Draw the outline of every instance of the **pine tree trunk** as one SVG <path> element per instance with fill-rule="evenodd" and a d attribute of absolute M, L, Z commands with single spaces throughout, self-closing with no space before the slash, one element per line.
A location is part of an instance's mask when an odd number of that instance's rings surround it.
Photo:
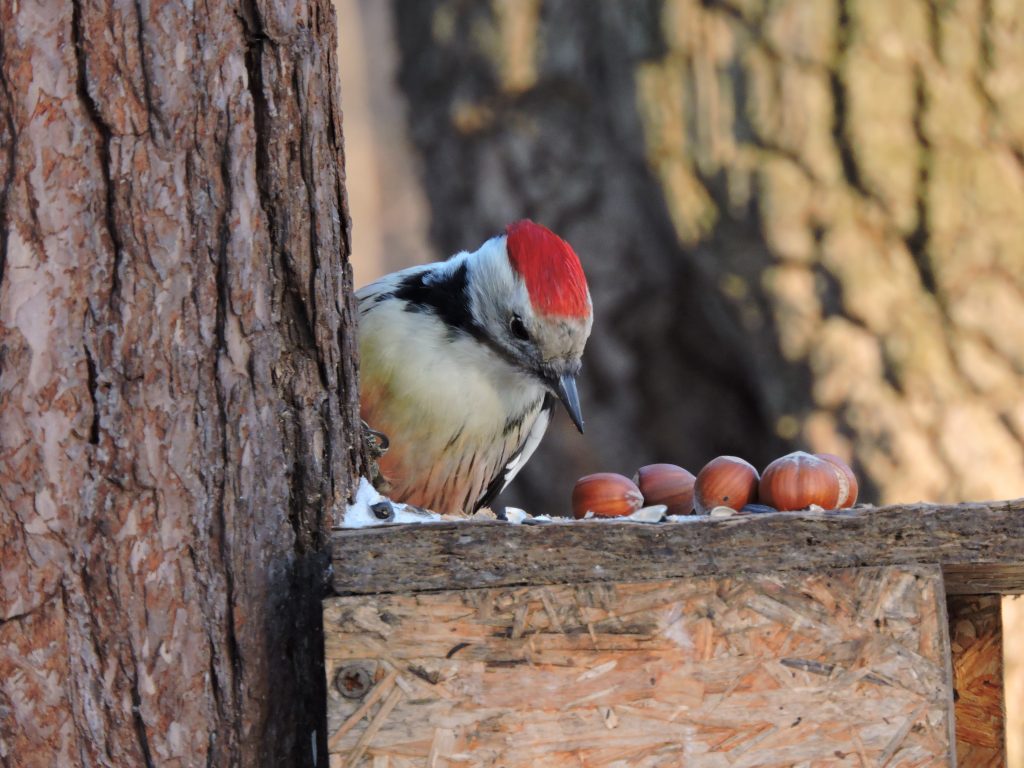
<path fill-rule="evenodd" d="M 285 5 L 237 0 L 210 3 L 4 2 L 0 2 L 0 596 L 0 757 L 3 766 L 304 765 L 325 764 L 320 598 L 325 587 L 327 531 L 341 510 L 362 461 L 353 447 L 358 415 L 334 14 L 328 0 L 307 0 Z"/>
<path fill-rule="evenodd" d="M 589 433 L 581 440 L 562 419 L 503 501 L 520 501 L 536 511 L 565 511 L 574 477 L 597 470 L 631 471 L 648 461 L 673 461 L 695 469 L 717 453 L 737 453 L 760 464 L 796 446 L 853 456 L 869 501 L 1005 498 L 1024 494 L 1024 95 L 1021 4 L 996 0 L 941 1 L 823 0 L 819 2 L 502 0 L 487 3 L 397 1 L 394 5 L 403 60 L 400 83 L 411 102 L 413 136 L 424 156 L 436 238 L 445 253 L 471 245 L 519 216 L 532 216 L 564 234 L 581 254 L 593 291 L 596 318 L 580 389 Z"/>

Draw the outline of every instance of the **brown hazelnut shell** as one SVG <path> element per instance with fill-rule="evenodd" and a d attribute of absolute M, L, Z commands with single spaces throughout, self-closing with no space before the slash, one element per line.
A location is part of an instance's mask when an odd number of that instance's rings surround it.
<path fill-rule="evenodd" d="M 572 493 L 572 508 L 575 519 L 583 519 L 589 511 L 598 517 L 615 517 L 629 515 L 643 506 L 643 495 L 635 483 L 625 476 L 614 473 L 596 473 L 582 477 L 577 480 Z"/>
<path fill-rule="evenodd" d="M 633 477 L 633 482 L 637 484 L 643 496 L 645 506 L 660 504 L 667 506 L 667 515 L 688 515 L 693 513 L 693 503 L 695 476 L 684 468 L 673 464 L 659 463 L 641 467 Z"/>
<path fill-rule="evenodd" d="M 836 472 L 830 463 L 805 452 L 798 451 L 776 459 L 767 466 L 762 474 L 759 489 L 760 501 L 782 511 L 802 510 L 814 505 L 827 509 L 835 509 L 839 500 L 840 484 Z"/>
<path fill-rule="evenodd" d="M 851 467 L 840 457 L 834 454 L 826 453 L 816 453 L 816 457 L 825 461 L 832 465 L 837 474 L 840 485 L 840 493 L 836 508 L 845 508 L 852 507 L 857 501 L 859 490 L 858 480 Z"/>
<path fill-rule="evenodd" d="M 748 462 L 736 456 L 719 456 L 706 464 L 697 475 L 694 487 L 694 507 L 698 514 L 708 514 L 714 507 L 725 506 L 738 511 L 748 503 L 756 502 L 758 498 L 758 482 L 759 478 L 756 468 Z"/>

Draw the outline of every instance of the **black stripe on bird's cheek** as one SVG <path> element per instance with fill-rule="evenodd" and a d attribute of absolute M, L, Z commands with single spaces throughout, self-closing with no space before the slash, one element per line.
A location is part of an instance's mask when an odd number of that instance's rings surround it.
<path fill-rule="evenodd" d="M 496 342 L 474 318 L 470 310 L 470 298 L 468 290 L 467 265 L 463 262 L 450 273 L 442 276 L 426 271 L 410 275 L 403 279 L 394 292 L 395 297 L 408 303 L 404 311 L 415 313 L 426 312 L 434 315 L 447 325 L 449 337 L 453 339 L 462 333 L 474 338 L 512 366 L 519 367 L 520 363 L 506 349 Z M 428 276 L 433 279 L 427 281 Z"/>
<path fill-rule="evenodd" d="M 461 264 L 449 274 L 441 276 L 428 271 L 413 274 L 403 279 L 394 292 L 395 297 L 408 303 L 404 311 L 411 312 L 431 312 L 443 321 L 449 329 L 475 336 L 481 335 L 482 331 L 470 313 L 467 286 L 467 268 L 465 264 Z M 428 282 L 427 277 L 433 278 Z"/>

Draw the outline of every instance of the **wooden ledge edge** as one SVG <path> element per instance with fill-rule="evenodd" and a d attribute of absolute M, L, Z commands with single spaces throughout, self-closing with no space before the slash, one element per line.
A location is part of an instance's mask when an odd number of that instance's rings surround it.
<path fill-rule="evenodd" d="M 603 581 L 633 581 L 708 575 L 917 563 L 942 565 L 949 594 L 1014 594 L 1024 592 L 1024 498 L 952 505 L 921 503 L 822 512 L 776 513 L 658 524 L 606 521 L 583 521 L 515 525 L 498 521 L 450 521 L 356 529 L 338 529 L 332 532 L 333 587 L 337 595 Z"/>

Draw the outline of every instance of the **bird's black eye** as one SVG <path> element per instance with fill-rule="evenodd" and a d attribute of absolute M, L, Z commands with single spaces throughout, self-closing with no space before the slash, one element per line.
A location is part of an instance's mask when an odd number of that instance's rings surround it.
<path fill-rule="evenodd" d="M 529 339 L 529 334 L 523 321 L 520 316 L 513 314 L 509 322 L 509 328 L 512 334 L 517 338 L 524 341 Z"/>

